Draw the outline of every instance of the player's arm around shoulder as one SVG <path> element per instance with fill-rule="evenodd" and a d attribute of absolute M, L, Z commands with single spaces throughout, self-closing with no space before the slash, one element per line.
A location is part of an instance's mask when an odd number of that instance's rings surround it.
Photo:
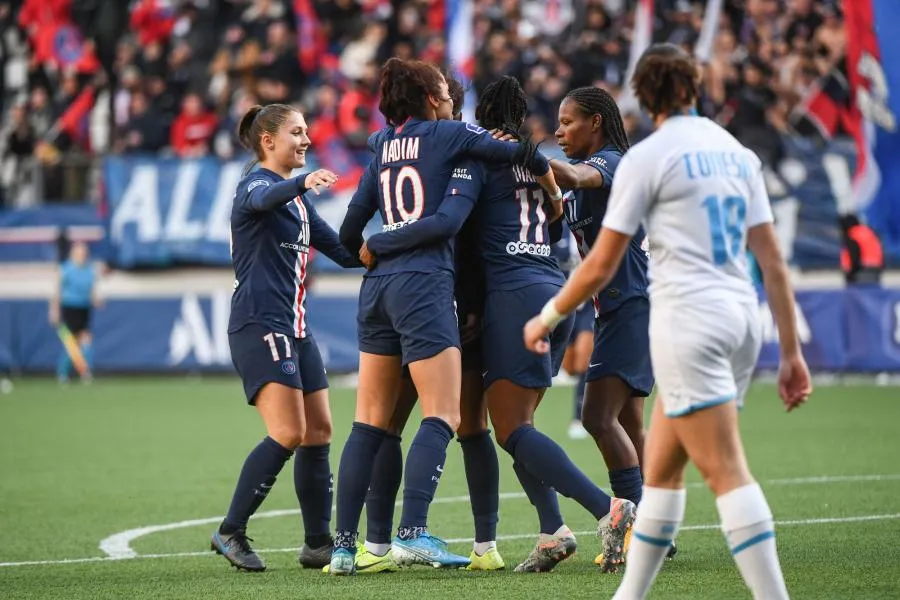
<path fill-rule="evenodd" d="M 568 189 L 583 189 L 602 188 L 606 183 L 606 179 L 602 173 L 585 162 L 580 162 L 572 163 L 559 159 L 551 159 L 549 162 L 557 183 L 560 187 Z M 609 178 L 611 181 L 611 174 Z"/>

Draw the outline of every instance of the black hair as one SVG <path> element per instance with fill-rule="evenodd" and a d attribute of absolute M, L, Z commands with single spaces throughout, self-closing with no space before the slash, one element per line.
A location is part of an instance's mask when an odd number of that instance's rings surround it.
<path fill-rule="evenodd" d="M 446 74 L 445 77 L 448 87 L 449 95 L 453 103 L 453 118 L 460 121 L 465 99 L 465 89 L 462 83 L 458 80 Z"/>
<path fill-rule="evenodd" d="M 524 122 L 527 112 L 527 99 L 525 93 L 517 79 L 510 76 L 504 76 L 485 87 L 479 99 L 475 115 L 479 125 L 487 129 L 500 129 L 512 133 L 518 133 Z"/>
<path fill-rule="evenodd" d="M 602 120 L 602 129 L 605 141 L 616 146 L 620 152 L 625 153 L 630 147 L 619 108 L 615 100 L 610 93 L 603 89 L 589 86 L 577 88 L 569 92 L 564 99 L 573 101 L 585 115 L 600 115 Z"/>

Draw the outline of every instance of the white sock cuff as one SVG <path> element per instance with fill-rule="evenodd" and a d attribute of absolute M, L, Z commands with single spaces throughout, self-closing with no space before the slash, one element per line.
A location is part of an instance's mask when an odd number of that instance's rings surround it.
<path fill-rule="evenodd" d="M 722 529 L 727 532 L 736 530 L 763 522 L 772 520 L 773 516 L 764 494 L 758 483 L 753 483 L 730 491 L 716 498 L 716 502 L 721 521 Z"/>
<path fill-rule="evenodd" d="M 659 488 L 644 486 L 638 513 L 647 518 L 659 521 L 670 521 L 680 523 L 684 518 L 686 503 L 686 492 L 685 488 L 675 489 Z"/>

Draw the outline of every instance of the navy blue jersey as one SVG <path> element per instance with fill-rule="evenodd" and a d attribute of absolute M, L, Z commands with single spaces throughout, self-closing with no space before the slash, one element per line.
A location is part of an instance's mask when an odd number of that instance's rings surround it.
<path fill-rule="evenodd" d="M 584 258 L 588 253 L 598 237 L 607 207 L 613 175 L 623 154 L 614 146 L 607 144 L 583 163 L 599 171 L 603 178 L 602 188 L 577 189 L 566 195 L 564 200 L 565 214 L 569 227 L 575 238 L 580 255 Z M 631 241 L 620 266 L 609 285 L 593 298 L 596 316 L 616 309 L 626 300 L 633 297 L 647 297 L 648 280 L 647 275 L 648 260 L 646 252 L 641 247 L 646 235 L 641 227 Z"/>
<path fill-rule="evenodd" d="M 445 198 L 445 192 L 455 165 L 466 156 L 498 164 L 509 164 L 521 157 L 522 149 L 518 144 L 494 140 L 480 127 L 456 121 L 424 121 L 412 119 L 402 126 L 382 129 L 369 141 L 375 156 L 365 172 L 350 205 L 341 234 L 346 247 L 352 252 L 361 241 L 362 226 L 377 210 L 381 215 L 385 232 L 401 228 L 413 222 L 436 214 Z M 377 265 L 365 275 L 376 276 L 406 272 L 453 271 L 453 244 L 452 237 L 396 252 L 378 255 Z M 546 172 L 546 160 L 538 155 L 531 167 L 541 174 Z"/>
<path fill-rule="evenodd" d="M 231 214 L 231 251 L 235 274 L 234 291 L 228 332 L 236 332 L 249 323 L 264 325 L 271 331 L 300 338 L 307 337 L 305 300 L 307 295 L 305 284 L 308 269 L 310 245 L 337 263 L 345 267 L 360 266 L 358 259 L 347 252 L 340 243 L 337 235 L 317 213 L 315 209 L 303 196 L 305 189 L 302 185 L 305 175 L 286 180 L 268 169 L 260 169 L 242 178 L 238 185 Z"/>
<path fill-rule="evenodd" d="M 447 191 L 478 198 L 475 215 L 479 230 L 479 247 L 485 278 L 486 290 L 513 290 L 529 285 L 543 283 L 563 284 L 564 280 L 556 259 L 552 256 L 548 217 L 543 207 L 548 200 L 545 192 L 526 169 L 516 166 L 493 166 L 468 159 L 456 169 L 470 177 L 461 179 L 454 176 L 452 182 L 464 189 Z"/>

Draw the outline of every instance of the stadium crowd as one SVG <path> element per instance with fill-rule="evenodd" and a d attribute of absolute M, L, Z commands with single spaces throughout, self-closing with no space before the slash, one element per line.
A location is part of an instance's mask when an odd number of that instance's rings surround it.
<path fill-rule="evenodd" d="M 95 0 L 0 0 L 0 80 L 4 118 L 0 135 L 0 204 L 22 204 L 17 194 L 35 195 L 29 165 L 40 164 L 45 172 L 65 175 L 64 165 L 89 163 L 90 157 L 106 153 L 161 153 L 184 157 L 215 155 L 228 159 L 240 151 L 234 131 L 237 117 L 254 103 L 297 102 L 311 118 L 313 146 L 338 151 L 357 163 L 363 160 L 368 134 L 383 125 L 376 98 L 379 65 L 390 56 L 413 57 L 444 63 L 449 43 L 445 31 L 447 9 L 443 0 L 138 0 L 126 3 Z M 768 160 L 777 160 L 780 131 L 813 132 L 797 109 L 814 83 L 840 70 L 846 45 L 839 2 L 804 0 L 726 0 L 705 67 L 702 108 Z M 572 87 L 596 84 L 618 93 L 624 83 L 635 20 L 634 0 L 474 0 L 473 13 L 475 75 L 472 83 L 476 91 L 503 73 L 517 76 L 529 94 L 531 114 L 528 125 L 536 139 L 551 136 L 560 99 Z M 704 1 L 655 0 L 654 41 L 669 41 L 693 50 L 702 28 Z M 70 185 L 72 178 L 45 175 L 42 197 L 84 199 L 87 185 Z M 625 119 L 629 134 L 637 139 L 647 133 L 647 124 L 633 111 Z"/>

